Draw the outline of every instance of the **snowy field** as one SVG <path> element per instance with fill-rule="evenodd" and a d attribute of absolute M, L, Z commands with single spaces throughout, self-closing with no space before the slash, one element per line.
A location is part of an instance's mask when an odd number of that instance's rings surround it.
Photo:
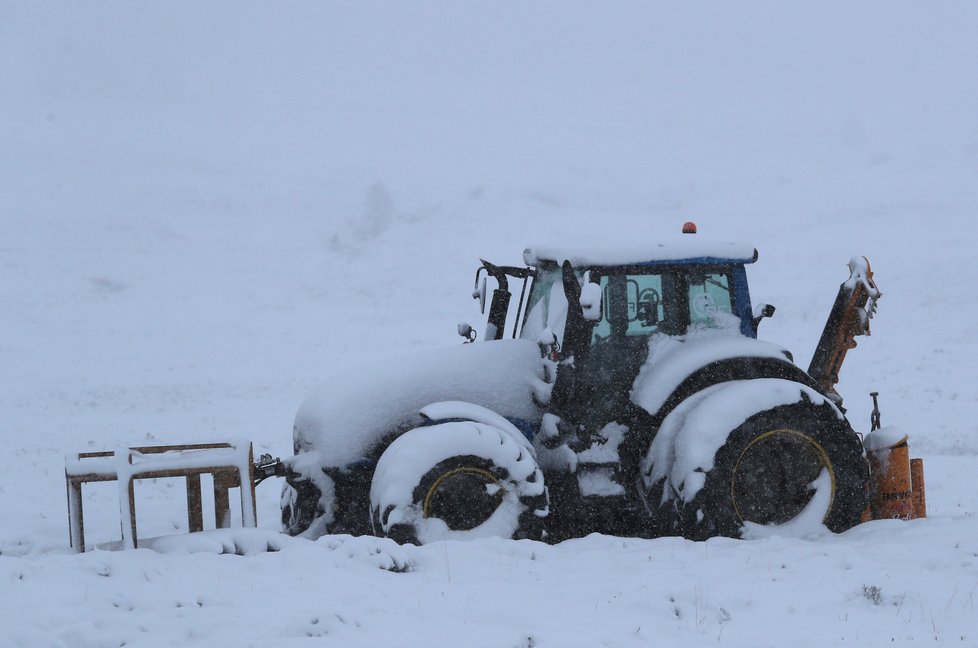
<path fill-rule="evenodd" d="M 0 20 L 0 440 L 0 647 L 204 646 L 683 646 L 978 645 L 978 391 L 978 309 L 972 289 L 978 228 L 978 5 L 969 2 L 461 3 L 4 2 Z M 926 463 L 929 520 L 872 522 L 838 536 L 748 541 L 640 540 L 593 536 L 556 545 L 498 540 L 402 547 L 380 538 L 327 537 L 313 543 L 277 535 L 279 480 L 258 487 L 259 530 L 161 539 L 150 549 L 70 553 L 63 474 L 66 453 L 130 445 L 249 438 L 259 452 L 290 455 L 292 419 L 300 402 L 326 372 L 359 361 L 459 343 L 456 322 L 482 323 L 469 293 L 478 258 L 517 265 L 527 244 L 608 238 L 635 245 L 678 230 L 685 220 L 697 221 L 701 235 L 752 243 L 761 257 L 749 270 L 753 299 L 778 306 L 760 336 L 787 346 L 806 367 L 851 255 L 868 255 L 884 295 L 871 336 L 850 353 L 839 387 L 856 429 L 869 430 L 870 391 L 880 391 L 884 424 L 901 425 Z M 141 538 L 186 531 L 183 484 L 162 480 L 137 487 Z M 116 486 L 102 483 L 85 490 L 87 540 L 100 544 L 119 539 Z"/>

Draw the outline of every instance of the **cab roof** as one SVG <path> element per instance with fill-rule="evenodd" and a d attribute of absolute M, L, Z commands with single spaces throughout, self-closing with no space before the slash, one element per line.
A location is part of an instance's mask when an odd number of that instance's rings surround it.
<path fill-rule="evenodd" d="M 575 245 L 561 246 L 532 246 L 525 249 L 523 254 L 525 263 L 530 266 L 537 266 L 544 262 L 555 262 L 559 264 L 568 259 L 574 267 L 657 265 L 685 265 L 748 264 L 756 261 L 759 255 L 754 247 L 747 244 L 709 241 L 694 234 L 668 240 L 662 240 L 643 245 L 632 242 L 619 247 Z"/>

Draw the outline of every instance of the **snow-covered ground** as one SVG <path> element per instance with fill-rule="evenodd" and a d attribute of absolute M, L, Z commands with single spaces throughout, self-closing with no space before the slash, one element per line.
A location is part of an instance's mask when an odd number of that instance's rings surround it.
<path fill-rule="evenodd" d="M 891 645 L 908 641 L 978 646 L 978 496 L 972 479 L 978 466 L 978 309 L 971 303 L 978 197 L 977 5 L 967 2 L 644 3 L 289 3 L 5 3 L 0 22 L 0 431 L 4 458 L 0 487 L 0 646 L 326 645 L 369 646 Z M 686 219 L 698 222 L 701 234 L 752 243 L 761 255 L 750 271 L 753 298 L 779 307 L 761 336 L 784 345 L 806 367 L 850 256 L 868 255 L 884 295 L 872 335 L 851 352 L 839 386 L 855 425 L 868 428 L 871 390 L 880 390 L 884 423 L 905 427 L 926 463 L 930 519 L 911 523 L 876 522 L 835 537 L 698 542 L 590 537 L 556 546 L 488 540 L 402 548 L 377 538 L 326 537 L 315 543 L 276 537 L 278 483 L 258 486 L 259 531 L 158 541 L 156 551 L 69 553 L 63 474 L 65 453 L 127 445 L 250 437 L 259 453 L 290 454 L 292 416 L 320 376 L 337 365 L 459 343 L 455 323 L 479 318 L 469 294 L 478 257 L 518 264 L 525 245 L 615 238 L 633 246 L 677 230 Z M 141 538 L 185 530 L 183 485 L 163 480 L 137 487 Z M 86 538 L 98 544 L 119 539 L 115 485 L 86 489 Z"/>

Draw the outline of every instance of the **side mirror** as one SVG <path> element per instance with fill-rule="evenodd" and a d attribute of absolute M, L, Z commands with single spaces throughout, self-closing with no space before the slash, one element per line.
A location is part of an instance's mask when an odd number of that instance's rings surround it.
<path fill-rule="evenodd" d="M 776 310 L 775 306 L 765 303 L 760 303 L 756 305 L 753 314 L 753 323 L 755 330 L 758 328 L 760 322 L 765 318 L 769 318 L 773 316 Z"/>
<path fill-rule="evenodd" d="M 473 298 L 479 301 L 481 314 L 485 314 L 487 287 L 487 280 L 484 276 L 478 283 L 472 294 Z"/>
<path fill-rule="evenodd" d="M 458 324 L 457 329 L 458 334 L 465 339 L 465 343 L 470 343 L 475 341 L 477 334 L 470 324 L 463 322 Z"/>
<path fill-rule="evenodd" d="M 601 309 L 602 291 L 599 284 L 595 283 L 590 280 L 590 272 L 585 272 L 580 295 L 580 303 L 583 315 L 588 321 L 599 321 L 601 318 Z"/>

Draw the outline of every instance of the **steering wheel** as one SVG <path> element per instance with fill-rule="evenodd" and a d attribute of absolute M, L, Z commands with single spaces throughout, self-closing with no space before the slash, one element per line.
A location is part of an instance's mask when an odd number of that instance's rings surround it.
<path fill-rule="evenodd" d="M 637 310 L 637 318 L 643 327 L 649 327 L 657 325 L 659 320 L 658 311 L 661 300 L 659 293 L 653 288 L 649 287 L 642 290 L 638 297 Z"/>

